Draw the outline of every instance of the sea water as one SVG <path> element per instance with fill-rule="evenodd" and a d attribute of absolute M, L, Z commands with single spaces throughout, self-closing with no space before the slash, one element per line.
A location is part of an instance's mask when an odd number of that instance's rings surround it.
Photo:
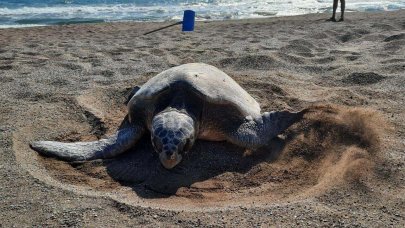
<path fill-rule="evenodd" d="M 148 0 L 31 0 L 0 0 L 0 28 L 37 26 L 59 24 L 102 22 L 127 21 L 158 21 L 181 20 L 183 10 L 190 9 L 196 11 L 196 20 L 219 20 L 253 18 L 279 16 L 297 15 L 311 13 L 318 13 L 331 12 L 333 0 Z M 405 0 L 385 0 L 381 1 L 365 0 L 346 0 L 346 11 L 359 11 L 363 12 L 372 11 L 388 11 L 401 9 L 405 9 Z"/>

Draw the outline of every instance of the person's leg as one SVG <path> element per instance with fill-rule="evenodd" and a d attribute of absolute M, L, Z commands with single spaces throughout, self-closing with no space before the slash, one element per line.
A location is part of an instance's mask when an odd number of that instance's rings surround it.
<path fill-rule="evenodd" d="M 341 6 L 341 17 L 339 21 L 344 21 L 344 17 L 345 5 L 345 0 L 340 0 Z"/>
<path fill-rule="evenodd" d="M 336 18 L 336 12 L 338 4 L 338 0 L 334 0 L 333 5 L 333 12 L 332 17 L 328 20 L 331 21 L 336 21 L 335 16 Z"/>

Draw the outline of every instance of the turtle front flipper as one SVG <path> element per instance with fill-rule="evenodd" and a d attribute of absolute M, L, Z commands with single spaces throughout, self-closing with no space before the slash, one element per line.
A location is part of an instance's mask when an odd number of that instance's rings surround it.
<path fill-rule="evenodd" d="M 124 152 L 133 147 L 143 134 L 144 130 L 144 127 L 130 125 L 117 131 L 115 134 L 105 139 L 91 142 L 84 142 L 66 143 L 54 141 L 37 141 L 30 143 L 31 148 L 43 155 L 52 157 L 56 157 L 62 160 L 71 161 L 81 161 L 107 158 L 111 158 Z"/>
<path fill-rule="evenodd" d="M 131 91 L 128 92 L 126 96 L 127 98 L 125 102 L 124 103 L 125 105 L 129 105 L 128 104 L 131 99 L 141 87 L 139 86 L 134 86 Z"/>
<path fill-rule="evenodd" d="M 281 133 L 293 124 L 301 120 L 303 115 L 309 110 L 305 109 L 299 112 L 280 111 L 268 112 L 263 113 L 260 117 L 254 119 L 249 117 L 247 117 L 244 123 L 243 123 L 234 130 L 228 133 L 228 140 L 233 143 L 242 147 L 253 149 L 261 147 L 267 145 L 271 139 L 275 137 Z"/>

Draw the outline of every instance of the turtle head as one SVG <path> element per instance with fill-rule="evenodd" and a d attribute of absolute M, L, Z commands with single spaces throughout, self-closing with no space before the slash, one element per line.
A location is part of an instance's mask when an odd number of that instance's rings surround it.
<path fill-rule="evenodd" d="M 193 118 L 186 114 L 175 110 L 169 111 L 162 112 L 155 116 L 152 121 L 152 129 L 151 134 L 152 140 L 152 144 L 155 150 L 159 155 L 160 162 L 165 168 L 170 169 L 174 167 L 179 163 L 180 163 L 183 157 L 191 148 L 195 140 L 196 132 Z"/>

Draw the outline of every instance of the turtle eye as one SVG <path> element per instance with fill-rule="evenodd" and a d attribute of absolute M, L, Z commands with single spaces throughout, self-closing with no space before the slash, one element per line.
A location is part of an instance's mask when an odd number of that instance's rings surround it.
<path fill-rule="evenodd" d="M 160 141 L 161 140 L 156 139 L 156 137 L 152 137 L 151 143 L 152 141 L 152 145 L 154 148 L 155 152 L 160 153 L 162 150 L 163 145 L 162 144 Z"/>
<path fill-rule="evenodd" d="M 184 152 L 187 152 L 191 149 L 192 145 L 191 140 L 189 139 L 187 139 L 186 143 L 183 149 Z"/>

